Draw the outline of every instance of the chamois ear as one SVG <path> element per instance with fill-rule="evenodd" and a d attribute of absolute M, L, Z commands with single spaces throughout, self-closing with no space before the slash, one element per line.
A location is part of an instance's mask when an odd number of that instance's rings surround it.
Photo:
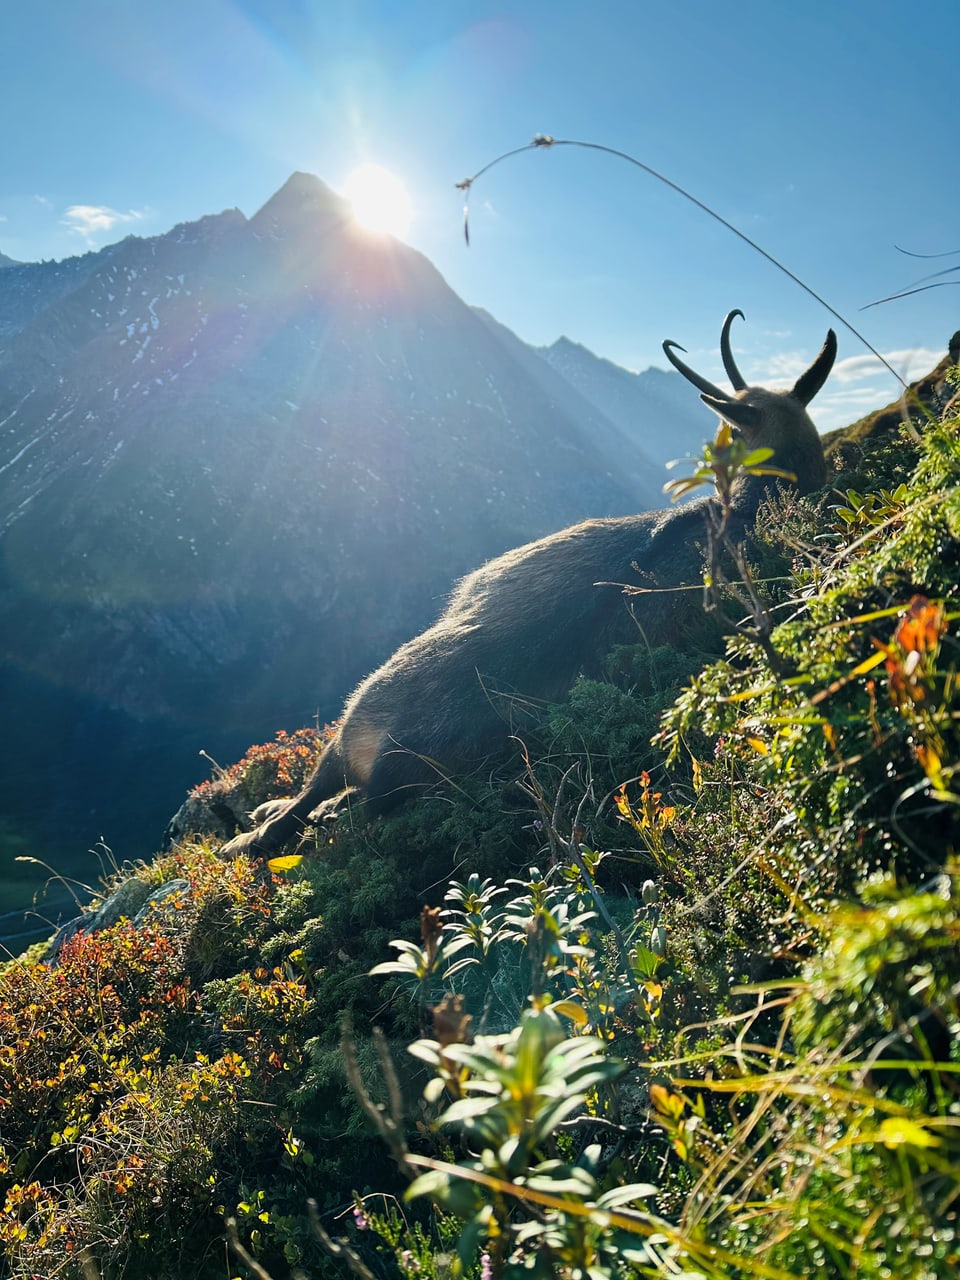
<path fill-rule="evenodd" d="M 739 428 L 748 438 L 759 433 L 764 416 L 761 410 L 755 406 L 737 400 L 721 399 L 705 394 L 701 394 L 701 400 L 732 426 Z"/>

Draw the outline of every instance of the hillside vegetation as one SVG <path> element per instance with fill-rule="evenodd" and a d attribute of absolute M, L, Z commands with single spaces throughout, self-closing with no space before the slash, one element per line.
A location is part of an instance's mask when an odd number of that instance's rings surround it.
<path fill-rule="evenodd" d="M 12 1277 L 443 1276 L 661 1276 L 944 1280 L 960 1270 L 960 894 L 957 883 L 960 717 L 957 677 L 960 558 L 960 418 L 839 447 L 833 486 L 810 500 L 779 491 L 768 500 L 747 553 L 763 606 L 725 643 L 694 614 L 674 647 L 618 649 L 603 682 L 579 682 L 499 775 L 484 773 L 372 823 L 358 810 L 269 866 L 217 857 L 222 835 L 191 835 L 149 864 L 120 870 L 103 893 L 132 878 L 167 893 L 141 920 L 75 934 L 48 965 L 41 947 L 6 965 L 0 978 L 0 1246 Z M 242 793 L 244 807 L 297 788 L 323 736 L 303 734 L 255 749 L 192 798 L 198 817 Z"/>

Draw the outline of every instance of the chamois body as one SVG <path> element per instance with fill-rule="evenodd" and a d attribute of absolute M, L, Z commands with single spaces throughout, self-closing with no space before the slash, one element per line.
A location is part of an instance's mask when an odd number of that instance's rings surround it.
<path fill-rule="evenodd" d="M 503 743 L 510 732 L 511 699 L 558 700 L 580 672 L 593 669 L 614 640 L 637 635 L 636 622 L 652 644 L 668 641 L 677 609 L 677 592 L 635 597 L 632 620 L 621 584 L 666 588 L 698 583 L 707 533 L 707 507 L 716 499 L 704 498 L 681 507 L 621 518 L 591 519 L 506 553 L 460 580 L 438 622 L 404 645 L 359 685 L 346 703 L 336 734 L 324 749 L 313 776 L 297 798 L 263 807 L 254 816 L 261 825 L 229 842 L 225 851 L 272 852 L 295 834 L 319 805 L 349 788 L 357 788 L 376 809 L 384 810 L 445 773 L 472 767 Z M 804 408 L 826 378 L 837 348 L 832 330 L 816 362 L 789 393 L 746 387 L 729 352 L 729 328 L 736 311 L 724 323 L 720 350 L 736 392 L 731 397 L 686 368 L 665 342 L 667 357 L 702 391 L 704 400 L 742 433 L 752 448 L 772 448 L 776 467 L 792 472 L 803 493 L 821 487 L 827 474 L 820 439 Z M 766 486 L 760 477 L 742 477 L 732 495 L 733 535 L 742 537 L 753 520 Z"/>

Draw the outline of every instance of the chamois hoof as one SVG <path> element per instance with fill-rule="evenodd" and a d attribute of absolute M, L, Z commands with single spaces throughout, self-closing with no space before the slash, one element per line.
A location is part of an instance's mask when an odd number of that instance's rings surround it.
<path fill-rule="evenodd" d="M 253 857 L 263 854 L 267 850 L 262 849 L 258 843 L 261 832 L 259 826 L 256 830 L 239 834 L 221 847 L 220 854 L 224 858 L 241 856 L 245 855 Z"/>
<path fill-rule="evenodd" d="M 278 815 L 292 803 L 291 798 L 282 798 L 261 803 L 249 815 L 255 827 L 259 827 Z"/>

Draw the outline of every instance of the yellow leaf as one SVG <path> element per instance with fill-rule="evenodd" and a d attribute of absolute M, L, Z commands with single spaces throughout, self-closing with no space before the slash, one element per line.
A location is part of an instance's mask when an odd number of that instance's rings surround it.
<path fill-rule="evenodd" d="M 917 758 L 926 775 L 935 786 L 942 790 L 946 789 L 942 773 L 942 762 L 934 747 L 927 745 L 917 745 L 916 751 Z"/>
<path fill-rule="evenodd" d="M 550 1005 L 551 1010 L 569 1018 L 579 1026 L 585 1025 L 588 1020 L 587 1013 L 581 1006 L 570 1000 L 565 1000 Z"/>
<path fill-rule="evenodd" d="M 702 789 L 703 783 L 702 765 L 696 758 L 692 758 L 692 783 L 695 794 L 699 794 Z"/>
<path fill-rule="evenodd" d="M 776 688 L 776 685 L 767 685 L 742 691 L 720 698 L 719 701 L 727 703 L 736 703 L 760 696 Z"/>
<path fill-rule="evenodd" d="M 927 1129 L 904 1117 L 890 1117 L 882 1121 L 879 1130 L 879 1136 L 884 1145 L 892 1149 L 898 1146 L 906 1145 L 924 1148 L 935 1147 L 941 1145 L 941 1139 L 930 1133 Z"/>
<path fill-rule="evenodd" d="M 303 855 L 288 855 L 269 859 L 267 865 L 270 871 L 275 873 L 290 870 L 300 865 L 303 860 Z"/>
<path fill-rule="evenodd" d="M 686 1103 L 683 1097 L 670 1091 L 662 1085 L 654 1083 L 650 1087 L 650 1099 L 654 1108 L 660 1115 L 669 1120 L 678 1121 L 683 1112 Z"/>
<path fill-rule="evenodd" d="M 663 986 L 651 979 L 644 981 L 642 987 L 646 995 L 648 1008 L 647 1013 L 655 1019 L 659 1014 L 660 1004 L 663 992 Z"/>
<path fill-rule="evenodd" d="M 769 754 L 769 748 L 762 740 L 754 737 L 748 737 L 746 740 L 751 747 L 759 754 Z"/>

